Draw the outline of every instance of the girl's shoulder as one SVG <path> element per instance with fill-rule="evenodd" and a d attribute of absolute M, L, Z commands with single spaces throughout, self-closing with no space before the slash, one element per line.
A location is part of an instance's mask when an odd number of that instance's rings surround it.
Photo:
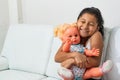
<path fill-rule="evenodd" d="M 97 31 L 91 36 L 101 36 L 102 38 L 102 34 L 98 31 Z"/>
<path fill-rule="evenodd" d="M 101 33 L 98 31 L 96 31 L 91 37 L 90 39 L 92 40 L 95 39 L 102 39 L 103 38 Z"/>
<path fill-rule="evenodd" d="M 101 47 L 102 49 L 103 45 L 103 39 L 102 34 L 98 31 L 96 32 L 90 37 L 86 43 L 86 46 L 89 46 L 89 48 L 97 48 Z"/>
<path fill-rule="evenodd" d="M 90 40 L 91 48 L 101 48 L 102 50 L 103 44 L 103 39 L 102 34 L 98 31 L 96 32 L 91 36 Z"/>

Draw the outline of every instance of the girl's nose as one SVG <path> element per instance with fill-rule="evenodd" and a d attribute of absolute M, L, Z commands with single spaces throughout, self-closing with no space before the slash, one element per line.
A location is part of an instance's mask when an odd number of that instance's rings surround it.
<path fill-rule="evenodd" d="M 86 23 L 82 25 L 82 29 L 87 29 L 89 24 L 87 23 Z"/>

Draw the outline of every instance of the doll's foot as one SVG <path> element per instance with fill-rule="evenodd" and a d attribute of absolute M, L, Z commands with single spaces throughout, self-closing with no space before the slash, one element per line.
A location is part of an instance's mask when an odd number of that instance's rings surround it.
<path fill-rule="evenodd" d="M 59 70 L 58 68 L 58 74 L 65 80 L 73 80 L 73 74 L 71 70 L 63 67 L 62 66 Z"/>
<path fill-rule="evenodd" d="M 93 77 L 96 78 L 103 76 L 105 73 L 109 72 L 112 68 L 113 64 L 111 60 L 107 60 L 106 63 L 105 61 L 101 67 L 99 67 L 87 69 L 83 77 L 84 79 L 88 79 L 92 77 L 93 79 Z"/>
<path fill-rule="evenodd" d="M 113 66 L 113 64 L 111 60 L 107 60 L 103 65 L 102 68 L 102 72 L 105 73 L 109 72 L 112 68 Z"/>

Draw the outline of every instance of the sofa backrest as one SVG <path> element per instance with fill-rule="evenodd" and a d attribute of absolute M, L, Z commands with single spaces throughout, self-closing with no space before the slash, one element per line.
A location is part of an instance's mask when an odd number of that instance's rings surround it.
<path fill-rule="evenodd" d="M 109 28 L 105 27 L 104 30 L 104 35 L 103 39 L 104 43 L 103 52 L 102 51 L 101 64 L 100 65 L 104 64 L 102 63 L 105 62 L 106 58 L 105 60 L 106 56 L 107 52 L 106 54 L 108 43 L 111 31 L 111 28 Z"/>
<path fill-rule="evenodd" d="M 32 72 L 43 74 L 45 73 L 49 58 L 50 54 L 51 47 L 53 39 L 53 26 L 49 25 L 34 25 L 22 24 L 18 24 L 16 25 L 11 25 L 9 28 L 5 41 L 4 46 L 2 51 L 2 55 L 6 57 L 8 59 L 9 63 L 9 68 L 11 69 L 15 69 L 27 71 Z"/>
<path fill-rule="evenodd" d="M 52 47 L 51 50 L 51 54 L 49 60 L 49 61 L 45 75 L 56 78 L 59 78 L 60 80 L 60 77 L 57 72 L 60 67 L 61 67 L 60 64 L 60 63 L 55 62 L 54 58 L 57 51 L 61 45 L 62 44 L 59 38 L 55 38 L 54 36 Z"/>
<path fill-rule="evenodd" d="M 3 49 L 1 54 L 7 58 L 9 62 L 9 68 L 12 69 L 16 69 L 21 70 L 38 73 L 53 77 L 58 78 L 60 78 L 57 73 L 57 69 L 60 68 L 60 64 L 55 62 L 54 59 L 55 54 L 60 46 L 61 45 L 61 41 L 57 38 L 53 37 L 53 30 L 54 26 L 52 25 L 34 25 L 22 24 L 18 24 L 16 25 L 11 25 L 9 28 L 5 41 Z M 118 35 L 118 31 L 116 29 L 116 33 L 111 33 L 113 34 L 114 38 L 110 37 L 110 39 L 109 39 L 110 32 L 109 28 L 105 28 L 105 32 L 104 47 L 102 56 L 101 63 L 105 61 L 105 57 L 107 53 L 107 59 L 112 59 L 111 55 L 115 53 L 113 52 L 115 49 L 116 51 L 116 47 L 113 48 L 112 46 L 113 44 L 114 46 L 117 45 L 118 47 L 117 43 L 115 44 L 114 44 L 114 40 L 118 40 L 116 38 L 120 38 L 116 36 L 116 37 L 114 35 Z M 109 43 L 113 42 L 112 43 L 112 45 Z M 117 49 L 117 51 L 119 51 L 118 48 Z M 107 79 L 105 80 L 109 80 L 111 79 Z M 108 39 L 109 41 L 110 40 L 109 42 L 108 44 Z M 112 51 L 111 53 L 111 50 L 114 50 Z M 119 30 L 120 32 L 120 27 Z M 118 65 L 120 64 L 115 64 Z M 109 48 L 110 46 L 110 50 Z"/>

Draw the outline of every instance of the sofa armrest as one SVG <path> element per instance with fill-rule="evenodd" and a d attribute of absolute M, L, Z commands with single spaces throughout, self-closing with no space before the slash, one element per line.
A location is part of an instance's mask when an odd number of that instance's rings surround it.
<path fill-rule="evenodd" d="M 2 56 L 0 56 L 0 71 L 3 70 L 8 69 L 8 62 L 6 58 Z"/>

